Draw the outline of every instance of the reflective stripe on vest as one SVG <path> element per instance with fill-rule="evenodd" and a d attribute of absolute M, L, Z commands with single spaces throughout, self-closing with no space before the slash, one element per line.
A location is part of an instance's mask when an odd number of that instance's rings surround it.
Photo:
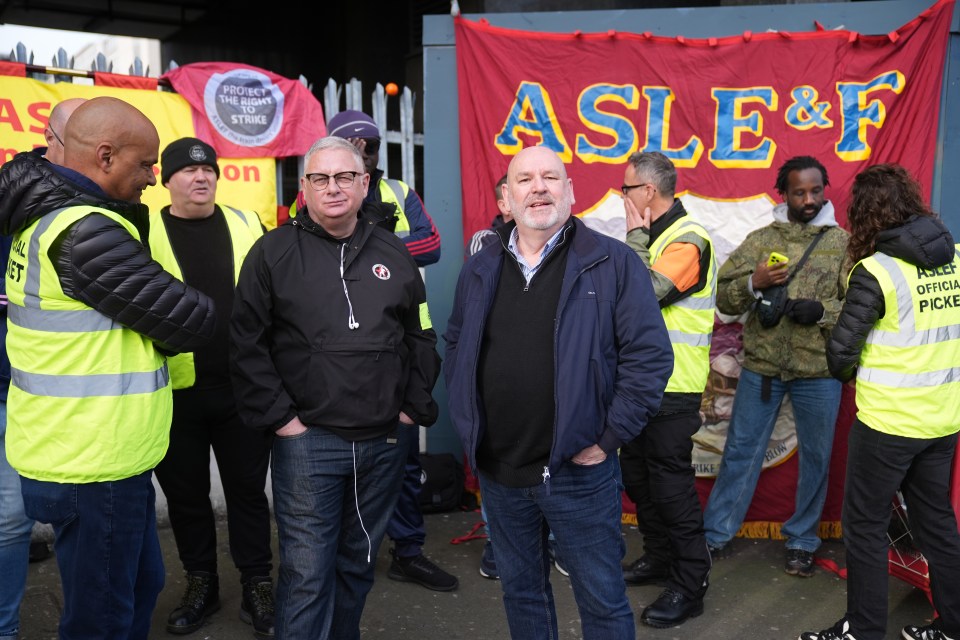
<path fill-rule="evenodd" d="M 134 225 L 116 213 L 94 207 L 78 206 L 51 212 L 15 236 L 11 258 L 21 269 L 7 273 L 8 311 L 8 353 L 11 363 L 11 383 L 8 398 L 7 456 L 11 464 L 25 477 L 51 482 L 82 483 L 124 479 L 153 468 L 163 458 L 168 442 L 172 407 L 166 362 L 151 341 L 65 294 L 49 254 L 51 245 L 62 232 L 91 213 L 110 218 L 138 240 L 140 235 Z"/>
<path fill-rule="evenodd" d="M 233 262 L 234 284 L 237 280 L 241 266 L 252 245 L 263 235 L 260 219 L 254 211 L 244 211 L 227 206 L 218 204 L 224 216 L 230 236 Z M 179 280 L 183 281 L 182 271 L 175 257 L 161 213 L 153 213 L 150 217 L 151 230 L 149 239 L 152 255 L 166 270 Z M 196 381 L 195 357 L 192 351 L 176 355 L 168 359 L 173 389 L 180 389 L 192 387 Z"/>
<path fill-rule="evenodd" d="M 960 244 L 953 262 L 945 267 L 929 271 L 879 252 L 859 263 L 877 279 L 884 296 L 885 313 L 867 335 L 857 374 L 857 407 L 860 420 L 875 430 L 895 435 L 916 438 L 936 438 L 955 432 L 960 421 L 960 272 Z"/>
<path fill-rule="evenodd" d="M 650 246 L 651 264 L 655 264 L 669 245 L 679 240 L 685 235 L 694 234 L 703 240 L 711 250 L 711 258 L 704 288 L 697 292 L 661 309 L 674 352 L 674 371 L 666 386 L 666 392 L 691 393 L 703 393 L 709 373 L 709 353 L 713 329 L 716 300 L 716 262 L 711 240 L 706 230 L 686 214 L 668 227 Z"/>

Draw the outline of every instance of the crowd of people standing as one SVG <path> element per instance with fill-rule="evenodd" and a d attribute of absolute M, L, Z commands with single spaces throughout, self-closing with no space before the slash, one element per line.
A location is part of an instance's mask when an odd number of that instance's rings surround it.
<path fill-rule="evenodd" d="M 136 107 L 105 97 L 59 104 L 48 119 L 47 147 L 19 154 L 0 169 L 0 233 L 7 239 L 5 365 L 0 461 L 0 640 L 17 637 L 31 522 L 51 523 L 63 592 L 60 638 L 146 638 L 165 572 L 157 534 L 153 474 L 164 491 L 187 588 L 166 622 L 170 634 L 193 634 L 220 608 L 216 531 L 209 484 L 210 450 L 216 457 L 226 497 L 230 554 L 243 586 L 239 613 L 257 638 L 356 639 L 384 535 L 393 541 L 388 577 L 439 591 L 454 591 L 460 582 L 423 555 L 426 527 L 419 509 L 419 428 L 438 420 L 434 383 L 445 376 L 451 420 L 479 482 L 490 539 L 481 574 L 499 579 L 512 638 L 557 638 L 559 627 L 550 579 L 552 565 L 568 572 L 585 639 L 635 639 L 637 628 L 627 586 L 660 583 L 665 588 L 638 616 L 650 628 L 674 627 L 704 612 L 713 562 L 729 553 L 759 478 L 765 445 L 785 396 L 793 402 L 799 447 L 799 476 L 793 516 L 784 524 L 784 571 L 801 579 L 813 575 L 841 385 L 856 377 L 858 416 L 851 432 L 843 516 L 849 578 L 847 608 L 832 628 L 800 634 L 800 640 L 881 640 L 886 632 L 885 527 L 890 499 L 900 489 L 910 505 L 915 537 L 930 563 L 935 623 L 901 630 L 907 640 L 960 640 L 960 534 L 948 498 L 951 465 L 960 429 L 960 304 L 954 304 L 960 249 L 905 170 L 895 165 L 870 166 L 857 176 L 845 231 L 827 197 L 828 171 L 814 156 L 790 157 L 779 169 L 773 222 L 751 233 L 721 266 L 709 233 L 677 198 L 677 169 L 660 152 L 634 152 L 624 166 L 623 194 L 626 243 L 593 231 L 572 213 L 574 186 L 559 155 L 542 145 L 517 152 L 497 188 L 499 219 L 475 240 L 457 283 L 441 361 L 420 268 L 439 260 L 440 236 L 416 192 L 376 169 L 381 135 L 370 117 L 352 110 L 336 115 L 307 153 L 291 220 L 266 233 L 256 213 L 216 201 L 219 168 L 214 147 L 194 137 L 173 141 L 162 150 L 155 126 Z M 716 311 L 744 317 L 744 361 L 717 483 L 703 509 L 697 497 L 691 460 Z M 620 508 L 623 489 L 636 504 L 644 555 L 626 562 Z M 172 204 L 153 212 L 140 202 L 143 190 L 157 184 L 157 161 Z M 275 585 L 265 481 L 269 466 L 280 553 Z"/>

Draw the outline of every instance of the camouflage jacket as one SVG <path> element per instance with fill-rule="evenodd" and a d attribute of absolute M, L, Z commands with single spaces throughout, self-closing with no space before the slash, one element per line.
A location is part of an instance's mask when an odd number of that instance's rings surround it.
<path fill-rule="evenodd" d="M 774 223 L 751 232 L 721 267 L 718 276 L 717 308 L 724 314 L 739 315 L 753 309 L 756 299 L 747 286 L 759 260 L 767 260 L 771 251 L 777 251 L 789 257 L 792 271 L 823 225 L 829 227 L 798 273 L 792 278 L 788 286 L 788 294 L 791 299 L 806 298 L 819 300 L 824 305 L 824 316 L 818 324 L 798 325 L 785 316 L 775 327 L 763 328 L 752 312 L 744 324 L 743 337 L 745 356 L 744 367 L 761 375 L 778 377 L 785 381 L 797 378 L 830 377 L 826 359 L 826 342 L 839 315 L 845 291 L 849 263 L 846 257 L 848 233 L 837 226 L 831 203 L 827 202 L 814 220 L 806 225 L 787 221 L 785 205 L 778 205 L 774 211 Z"/>

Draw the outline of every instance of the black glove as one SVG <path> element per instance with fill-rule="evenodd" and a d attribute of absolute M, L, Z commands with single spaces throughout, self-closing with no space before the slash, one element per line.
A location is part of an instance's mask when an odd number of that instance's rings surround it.
<path fill-rule="evenodd" d="M 784 314 L 797 324 L 806 325 L 816 324 L 823 316 L 824 312 L 824 308 L 821 302 L 811 299 L 789 299 L 786 304 Z"/>

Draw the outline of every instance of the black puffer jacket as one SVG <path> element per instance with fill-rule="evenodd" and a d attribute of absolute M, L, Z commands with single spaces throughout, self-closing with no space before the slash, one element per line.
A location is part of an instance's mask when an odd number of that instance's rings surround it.
<path fill-rule="evenodd" d="M 214 303 L 210 298 L 176 279 L 150 258 L 147 248 L 148 208 L 144 205 L 112 200 L 86 190 L 63 176 L 37 150 L 18 154 L 0 168 L 0 233 L 10 235 L 20 232 L 48 213 L 65 207 L 81 205 L 95 206 L 117 213 L 133 223 L 141 234 L 142 242 L 137 241 L 121 225 L 104 215 L 89 215 L 67 228 L 51 246 L 49 257 L 54 265 L 64 292 L 124 326 L 153 340 L 160 350 L 168 354 L 192 350 L 205 343 L 213 333 L 215 322 Z"/>
<path fill-rule="evenodd" d="M 862 265 L 857 264 L 851 274 L 845 300 L 839 317 L 827 345 L 827 360 L 831 374 L 843 382 L 850 380 L 855 374 L 868 333 L 886 313 L 882 290 L 876 278 Z M 913 216 L 902 226 L 879 233 L 875 250 L 925 269 L 931 269 L 952 263 L 955 253 L 954 241 L 950 233 L 938 219 L 922 216 Z"/>

